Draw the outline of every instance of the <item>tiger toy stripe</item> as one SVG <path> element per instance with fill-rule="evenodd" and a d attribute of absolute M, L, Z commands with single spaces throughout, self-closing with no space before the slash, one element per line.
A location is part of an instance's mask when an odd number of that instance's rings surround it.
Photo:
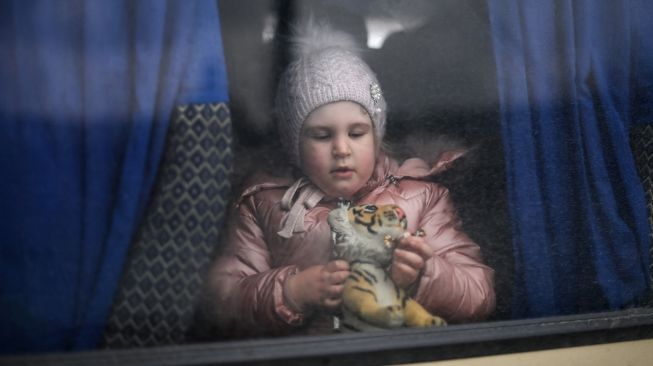
<path fill-rule="evenodd" d="M 345 202 L 329 213 L 328 220 L 333 236 L 335 256 L 350 262 L 350 274 L 344 284 L 341 326 L 345 329 L 358 331 L 402 327 L 425 327 L 446 325 L 445 319 L 432 315 L 394 283 L 385 269 L 391 262 L 395 243 L 401 236 L 410 235 L 406 231 L 407 225 L 406 216 L 402 209 L 395 205 L 374 205 L 368 204 L 349 207 Z"/>

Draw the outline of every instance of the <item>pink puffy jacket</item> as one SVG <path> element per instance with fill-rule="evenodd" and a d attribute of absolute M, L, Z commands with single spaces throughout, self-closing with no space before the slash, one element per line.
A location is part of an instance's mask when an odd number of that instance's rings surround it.
<path fill-rule="evenodd" d="M 295 334 L 323 334 L 332 331 L 332 319 L 324 314 L 314 314 L 306 319 L 302 314 L 294 312 L 284 301 L 283 284 L 287 277 L 310 266 L 327 263 L 333 257 L 330 230 L 326 219 L 329 211 L 335 207 L 335 201 L 324 199 L 305 213 L 302 232 L 295 232 L 288 240 L 278 234 L 287 213 L 281 206 L 280 202 L 284 193 L 292 183 L 291 179 L 268 178 L 262 180 L 246 189 L 233 208 L 228 226 L 224 252 L 213 264 L 209 274 L 209 296 L 213 297 L 213 317 L 224 336 L 241 336 Z M 406 212 L 410 232 L 422 228 L 426 234 L 425 240 L 432 248 L 434 255 L 427 263 L 418 285 L 412 289 L 414 298 L 427 309 L 451 322 L 466 322 L 484 319 L 494 310 L 495 298 L 492 269 L 483 264 L 480 249 L 460 228 L 460 223 L 445 187 L 413 178 L 430 174 L 429 170 L 421 160 L 412 158 L 400 167 L 394 161 L 382 156 L 377 164 L 375 178 L 371 180 L 361 198 L 352 203 L 396 204 Z"/>

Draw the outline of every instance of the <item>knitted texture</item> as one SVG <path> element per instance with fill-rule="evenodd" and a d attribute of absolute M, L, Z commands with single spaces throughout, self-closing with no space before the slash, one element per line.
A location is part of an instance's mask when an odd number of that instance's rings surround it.
<path fill-rule="evenodd" d="M 292 164 L 299 167 L 299 136 L 303 123 L 312 111 L 321 106 L 329 103 L 341 101 L 351 101 L 359 104 L 366 109 L 372 120 L 377 141 L 381 141 L 385 130 L 386 108 L 386 103 L 381 92 L 376 76 L 369 67 L 360 57 L 350 50 L 341 47 L 331 46 L 302 56 L 290 64 L 282 76 L 279 85 L 276 101 L 277 125 L 281 139 Z"/>

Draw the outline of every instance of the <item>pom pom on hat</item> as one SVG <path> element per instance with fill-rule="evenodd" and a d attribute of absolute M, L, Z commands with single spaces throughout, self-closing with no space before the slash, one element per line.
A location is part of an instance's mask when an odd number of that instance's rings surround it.
<path fill-rule="evenodd" d="M 326 104 L 341 101 L 351 101 L 359 104 L 366 109 L 373 123 L 377 142 L 382 140 L 385 129 L 386 105 L 376 76 L 360 56 L 360 51 L 352 37 L 343 32 L 334 30 L 327 23 L 319 23 L 310 18 L 299 30 L 293 39 L 292 61 L 280 78 L 276 99 L 277 126 L 284 146 L 292 164 L 299 167 L 299 136 L 303 123 L 312 111 Z"/>
<path fill-rule="evenodd" d="M 345 32 L 331 28 L 329 24 L 325 22 L 317 22 L 312 16 L 307 18 L 306 22 L 295 29 L 295 34 L 291 41 L 291 55 L 292 59 L 297 60 L 318 53 L 327 48 L 331 47 L 335 47 L 347 50 L 359 56 L 361 51 L 353 37 Z"/>

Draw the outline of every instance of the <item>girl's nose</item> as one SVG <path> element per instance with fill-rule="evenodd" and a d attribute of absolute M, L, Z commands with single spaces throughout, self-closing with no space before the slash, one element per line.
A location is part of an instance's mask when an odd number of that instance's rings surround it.
<path fill-rule="evenodd" d="M 336 157 L 346 157 L 350 155 L 351 153 L 350 147 L 346 139 L 347 138 L 339 138 L 341 137 L 334 139 L 333 146 L 333 155 Z"/>

